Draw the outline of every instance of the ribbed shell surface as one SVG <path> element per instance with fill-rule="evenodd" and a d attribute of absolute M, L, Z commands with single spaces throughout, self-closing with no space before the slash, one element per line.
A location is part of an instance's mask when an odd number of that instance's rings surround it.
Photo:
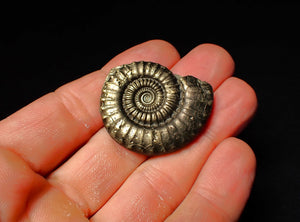
<path fill-rule="evenodd" d="M 195 138 L 202 128 L 210 114 L 213 102 L 213 94 L 212 87 L 207 83 L 191 76 L 182 77 L 174 74 L 165 67 L 156 63 L 140 61 L 116 67 L 111 70 L 107 77 L 102 90 L 100 109 L 104 125 L 112 138 L 125 147 L 136 152 L 148 155 L 156 155 L 169 153 L 181 148 Z"/>

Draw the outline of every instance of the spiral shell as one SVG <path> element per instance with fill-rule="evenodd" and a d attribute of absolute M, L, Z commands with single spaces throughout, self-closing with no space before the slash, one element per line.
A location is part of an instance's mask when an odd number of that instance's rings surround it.
<path fill-rule="evenodd" d="M 172 152 L 184 146 L 196 137 L 204 125 L 211 112 L 213 101 L 213 93 L 212 88 L 208 83 L 191 76 L 182 77 L 174 74 L 164 66 L 156 63 L 140 61 L 116 67 L 111 70 L 107 77 L 102 90 L 100 110 L 104 124 L 111 137 L 125 147 L 136 152 L 151 156 L 168 153 Z"/>

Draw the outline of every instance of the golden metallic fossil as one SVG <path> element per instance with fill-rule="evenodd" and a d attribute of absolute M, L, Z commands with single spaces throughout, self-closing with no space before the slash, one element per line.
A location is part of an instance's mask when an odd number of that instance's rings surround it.
<path fill-rule="evenodd" d="M 100 109 L 104 125 L 111 136 L 120 144 L 133 151 L 147 155 L 158 155 L 172 152 L 181 148 L 194 139 L 199 133 L 203 127 L 211 112 L 213 101 L 213 93 L 212 88 L 208 83 L 191 76 L 182 77 L 174 74 L 165 67 L 157 63 L 140 61 L 113 68 L 108 75 L 104 84 L 102 91 Z"/>

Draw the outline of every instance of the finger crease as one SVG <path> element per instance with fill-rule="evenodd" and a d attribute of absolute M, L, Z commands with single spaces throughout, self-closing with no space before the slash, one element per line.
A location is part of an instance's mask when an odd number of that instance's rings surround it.
<path fill-rule="evenodd" d="M 68 90 L 68 93 L 65 93 L 61 91 L 56 91 L 54 92 L 57 97 L 61 103 L 72 117 L 80 123 L 83 127 L 88 129 L 89 128 L 89 124 L 83 120 L 82 116 L 86 116 L 85 117 L 84 119 L 92 119 L 92 118 L 85 106 L 82 102 L 81 100 L 75 92 L 72 91 L 74 90 Z"/>
<path fill-rule="evenodd" d="M 221 208 L 217 202 L 222 202 L 224 198 L 219 194 L 210 189 L 203 186 L 198 186 L 197 189 L 193 189 L 192 192 L 198 196 L 199 196 L 200 201 L 199 202 L 203 201 L 202 200 L 206 202 L 206 205 L 210 205 L 211 209 L 213 209 L 214 212 L 223 218 L 224 218 L 224 221 L 234 221 L 234 219 L 229 215 L 231 214 L 227 213 L 222 207 Z"/>
<path fill-rule="evenodd" d="M 169 191 L 176 190 L 177 193 L 181 194 L 177 194 L 176 195 L 176 196 L 181 196 L 181 197 L 185 196 L 186 192 L 168 175 L 154 166 L 149 166 L 148 164 L 147 169 L 148 170 L 143 170 L 142 173 L 145 178 L 147 182 L 160 199 L 161 200 L 163 200 L 170 209 L 170 210 L 174 210 L 178 205 L 179 203 L 178 201 L 174 201 L 174 197 L 175 195 L 170 195 L 173 194 Z"/>

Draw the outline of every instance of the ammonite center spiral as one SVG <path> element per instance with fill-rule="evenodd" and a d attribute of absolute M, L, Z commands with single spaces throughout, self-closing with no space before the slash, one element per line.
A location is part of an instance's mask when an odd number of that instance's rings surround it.
<path fill-rule="evenodd" d="M 107 77 L 102 91 L 100 112 L 105 126 L 111 136 L 119 143 L 131 150 L 148 155 L 157 155 L 172 152 L 182 147 L 195 138 L 200 131 L 210 114 L 213 101 L 213 93 L 210 85 L 191 76 L 181 77 L 173 74 L 166 68 L 156 63 L 140 61 L 117 67 L 111 70 Z"/>
<path fill-rule="evenodd" d="M 136 79 L 129 83 L 127 87 L 125 87 L 122 100 L 122 107 L 126 114 L 127 118 L 134 122 L 142 127 L 148 127 L 160 125 L 172 115 L 173 111 L 177 108 L 180 94 L 176 87 L 174 90 L 165 90 L 170 87 L 177 84 L 177 79 L 168 77 L 166 84 L 162 84 L 157 80 L 152 77 L 141 77 Z"/>

